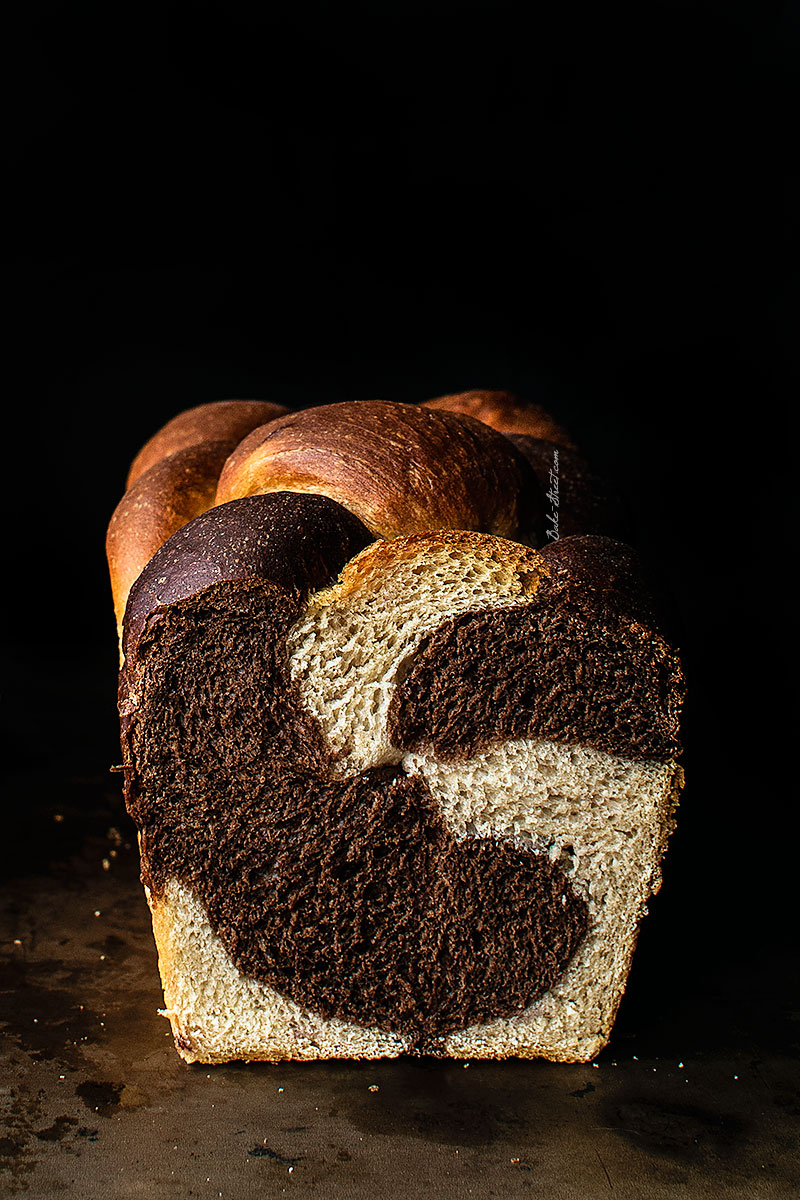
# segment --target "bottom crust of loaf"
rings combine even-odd
[[[683,775],[675,763],[639,764],[583,748],[531,743],[510,743],[481,757],[469,770],[479,772],[492,756],[502,755],[506,767],[522,753],[530,782],[544,783],[550,796],[560,794],[558,775],[586,771],[596,779],[600,768],[609,781],[608,794],[591,802],[597,816],[583,819],[585,830],[596,822],[597,837],[587,833],[584,847],[569,846],[575,857],[569,872],[574,887],[587,900],[591,922],[587,938],[555,987],[520,1014],[451,1033],[430,1052],[443,1058],[538,1058],[566,1062],[587,1062],[607,1044],[625,985],[646,900],[660,886],[659,864],[669,836]],[[202,904],[180,880],[170,879],[157,897],[148,893],[165,999],[164,1015],[170,1019],[178,1053],[189,1063],[373,1058],[393,1057],[413,1051],[407,1038],[379,1028],[368,1028],[307,1010],[265,984],[241,974],[212,928]],[[624,778],[637,800],[626,819],[615,810],[614,793],[618,795]],[[423,771],[430,783],[435,772],[417,756],[408,756],[406,771]],[[532,847],[530,834],[516,826],[501,833]],[[550,845],[560,850],[567,838],[554,826]],[[442,800],[459,783],[439,778]],[[609,822],[614,824],[613,846],[608,837]],[[541,828],[542,808],[535,823]],[[491,836],[489,828],[475,832]]]

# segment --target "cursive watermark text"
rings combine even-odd
[[[547,499],[550,503],[551,508],[546,518],[549,524],[546,533],[547,538],[554,540],[559,540],[559,452],[556,447],[553,452],[553,462],[549,472],[550,489],[545,494]]]

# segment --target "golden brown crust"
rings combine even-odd
[[[285,406],[265,401],[251,400],[227,400],[208,403],[185,410],[164,425],[139,451],[129,470],[126,487],[130,488],[141,476],[161,460],[189,447],[207,442],[237,442],[254,428],[288,412]]]
[[[367,547],[345,565],[336,584],[316,594],[312,603],[322,608],[333,602],[339,603],[360,591],[375,586],[382,575],[407,561],[419,561],[429,557],[432,563],[441,551],[456,554],[479,555],[483,552],[508,573],[506,588],[523,596],[534,595],[542,579],[550,574],[550,568],[539,550],[511,541],[500,541],[487,535],[466,530],[448,529],[378,541]]]
[[[456,412],[468,415],[503,433],[524,434],[549,441],[566,448],[575,449],[574,443],[567,432],[539,405],[524,401],[509,391],[472,390],[466,392],[451,394],[423,401],[422,406],[427,408]]]
[[[218,486],[216,502],[282,490],[322,494],[342,504],[380,538],[444,528],[474,529],[508,537],[527,536],[543,508],[537,481],[525,459],[509,441],[485,425],[461,414],[431,411],[418,406],[379,401],[361,401],[320,406],[284,416],[244,438],[225,465]]]
[[[127,490],[111,518],[106,539],[106,546],[117,625],[120,631],[130,588],[144,567],[159,547],[182,526],[212,506],[219,474],[235,443],[231,441],[218,441],[188,447],[156,462]]]

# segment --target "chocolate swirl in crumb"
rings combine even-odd
[[[373,768],[344,779],[332,777],[330,754],[316,722],[303,708],[288,674],[285,637],[310,591],[326,584],[369,539],[367,531],[335,502],[316,496],[280,494],[225,504],[193,522],[158,552],[133,591],[127,619],[126,664],[120,691],[128,805],[142,833],[142,877],[157,898],[168,879],[177,877],[192,889],[206,908],[210,922],[240,971],[324,1015],[404,1034],[418,1050],[450,1031],[520,1012],[553,986],[587,933],[587,908],[556,864],[505,839],[454,838],[424,780],[391,768]]]

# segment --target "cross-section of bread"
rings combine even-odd
[[[375,541],[368,527],[328,496],[273,491],[221,504],[186,524],[157,551],[134,585],[128,602],[120,693],[127,802],[140,830],[144,880],[154,921],[166,1002],[179,1050],[187,1061],[386,1056],[406,1052],[477,1057],[540,1056],[567,1061],[588,1061],[606,1042],[625,983],[639,921],[655,888],[681,782],[677,722],[683,686],[678,658],[659,633],[630,550],[604,537],[571,537],[539,550],[488,534],[451,528]]]

